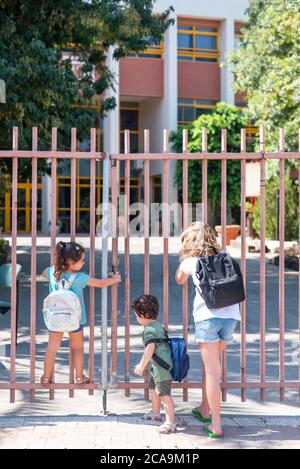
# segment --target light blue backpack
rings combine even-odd
[[[80,301],[78,297],[70,288],[74,281],[77,275],[76,273],[72,274],[69,280],[63,279],[57,280],[51,267],[50,272],[50,282],[54,289],[44,300],[42,313],[43,312],[45,324],[48,330],[52,332],[71,332],[77,330],[80,326],[80,322],[82,314],[82,309]]]

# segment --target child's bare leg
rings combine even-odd
[[[220,390],[221,368],[219,345],[218,343],[200,343],[200,349],[203,361],[205,366],[206,372],[206,388],[209,406],[211,411],[212,420],[212,424],[209,428],[214,432],[220,434],[222,433],[221,418],[221,414],[220,409],[221,405],[220,400]]]
[[[43,377],[46,379],[51,379],[54,367],[55,359],[57,352],[59,349],[63,335],[63,333],[59,332],[49,332],[49,337],[48,344],[44,360],[44,373]]]
[[[166,423],[169,424],[174,425],[175,421],[175,408],[173,400],[171,396],[162,396],[161,399],[164,405],[166,416]]]
[[[152,413],[155,414],[160,414],[161,404],[161,399],[158,395],[155,389],[150,389],[150,395],[152,403]]]
[[[210,414],[210,412],[207,395],[206,390],[206,373],[204,365],[203,367],[203,398],[202,402],[198,407],[200,411],[202,416],[205,418],[209,418]],[[219,344],[219,348],[220,360],[222,359],[222,355],[225,350],[226,350],[226,343],[220,340]]]
[[[203,367],[203,391],[202,395],[203,397],[202,402],[199,406],[198,408],[204,418],[208,419],[210,415],[210,411],[207,397],[206,388],[206,374],[204,366]]]
[[[83,377],[84,361],[84,350],[83,331],[79,331],[79,332],[70,333],[70,344],[73,356],[74,361],[74,365],[76,373],[76,378],[78,379],[82,379]]]

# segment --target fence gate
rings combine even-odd
[[[37,315],[42,313],[36,311],[37,303],[37,284],[36,277],[41,274],[37,270],[37,237],[38,189],[40,189],[38,182],[38,159],[45,159],[50,160],[51,166],[51,195],[51,252],[53,256],[56,242],[57,171],[58,159],[71,159],[71,219],[70,240],[75,241],[76,237],[76,172],[78,160],[90,160],[90,213],[95,215],[90,217],[90,275],[95,276],[96,251],[95,247],[96,225],[96,160],[103,160],[105,183],[103,189],[103,199],[107,202],[108,194],[108,178],[109,162],[105,154],[96,151],[96,129],[91,129],[90,140],[90,152],[77,151],[77,136],[76,127],[71,130],[71,151],[57,151],[57,128],[52,129],[51,151],[38,151],[38,128],[32,128],[32,150],[18,150],[18,128],[14,127],[13,132],[13,143],[11,151],[0,151],[0,158],[12,158],[12,174],[11,243],[12,284],[11,293],[11,318],[10,337],[9,378],[3,376],[0,370],[0,391],[9,390],[11,403],[15,402],[15,396],[16,390],[30,390],[30,400],[33,401],[37,390],[46,389],[39,382],[39,377],[36,372],[36,325]],[[17,250],[18,240],[17,236],[18,220],[18,184],[19,162],[21,158],[30,158],[32,162],[32,173],[31,188],[32,192],[31,209],[31,243],[30,294],[30,354],[28,358],[28,376],[19,377],[16,368],[17,345],[15,340],[17,332]],[[95,337],[94,333],[95,327],[95,288],[90,288],[89,356],[89,384],[77,385],[74,381],[74,367],[72,354],[70,351],[69,362],[69,383],[56,383],[54,374],[52,378],[53,383],[48,386],[50,400],[54,398],[56,389],[65,389],[69,391],[69,396],[73,398],[75,389],[87,389],[90,394],[100,387],[104,390],[104,403],[105,405],[107,383],[106,376],[107,299],[107,291],[102,289],[102,346],[103,356],[101,384],[95,375]],[[104,232],[103,240],[102,273],[105,278],[107,274],[107,237]],[[18,305],[22,309],[22,300]]]
[[[143,389],[147,398],[147,383],[130,379],[131,362],[130,353],[131,337],[130,302],[134,287],[131,283],[130,263],[131,259],[129,222],[130,218],[130,173],[132,161],[142,161],[144,165],[144,279],[144,293],[150,293],[150,162],[159,161],[163,163],[163,214],[162,218],[163,240],[163,269],[161,277],[163,284],[163,321],[166,328],[169,324],[169,231],[168,189],[170,184],[169,165],[171,161],[182,161],[183,183],[183,229],[188,226],[188,161],[199,160],[202,166],[202,189],[203,221],[207,223],[208,185],[207,180],[209,160],[221,160],[221,208],[222,246],[226,248],[227,200],[227,161],[232,160],[239,161],[241,170],[241,267],[246,284],[247,273],[246,266],[246,161],[257,161],[260,165],[260,198],[261,202],[260,219],[261,235],[260,239],[259,286],[259,369],[256,378],[247,366],[248,352],[250,345],[247,341],[246,312],[246,302],[241,304],[241,317],[240,371],[238,380],[227,380],[226,353],[223,358],[222,394],[225,401],[228,389],[240,389],[242,402],[246,400],[247,390],[258,389],[262,400],[266,398],[267,389],[279,390],[280,399],[284,399],[286,389],[300,390],[300,365],[297,357],[297,376],[292,380],[287,377],[286,353],[285,308],[284,226],[285,222],[285,161],[291,159],[297,160],[300,182],[300,152],[284,152],[284,131],[280,131],[279,152],[269,153],[265,151],[265,130],[260,128],[260,148],[258,152],[248,153],[246,147],[246,130],[241,130],[241,151],[237,153],[227,153],[227,131],[222,131],[222,153],[207,153],[207,131],[202,131],[202,153],[188,153],[188,131],[183,131],[183,154],[170,153],[168,132],[164,130],[163,153],[150,153],[149,142],[149,130],[144,132],[144,154],[130,154],[130,132],[125,130],[125,154],[113,154],[108,158],[104,153],[96,152],[96,130],[91,128],[91,144],[89,152],[76,152],[76,129],[72,129],[71,140],[71,151],[57,151],[57,129],[52,129],[51,151],[38,151],[38,135],[37,128],[32,129],[32,151],[18,150],[18,128],[13,128],[13,145],[11,151],[0,151],[0,158],[12,158],[12,273],[9,378],[4,378],[0,368],[0,391],[9,390],[10,401],[14,403],[16,390],[30,390],[30,400],[34,400],[37,390],[45,389],[39,382],[36,371],[37,224],[38,159],[50,159],[52,184],[51,213],[51,252],[54,252],[56,241],[56,209],[57,159],[62,158],[71,159],[71,225],[70,240],[76,240],[76,163],[78,159],[90,160],[90,213],[95,215],[90,217],[90,275],[95,276],[96,251],[95,246],[96,226],[96,159],[104,160],[102,215],[106,221],[102,226],[102,278],[107,275],[110,212],[106,205],[109,200],[109,186],[111,187],[112,215],[113,226],[118,227],[118,199],[120,192],[120,164],[124,161],[125,168],[124,247],[125,272],[124,325],[125,330],[124,355],[124,374],[118,372],[119,357],[118,316],[121,289],[115,285],[111,290],[111,334],[110,348],[107,347],[108,333],[107,290],[102,290],[101,315],[101,378],[95,375],[95,326],[95,290],[90,288],[89,357],[89,384],[81,385],[74,384],[74,366],[71,352],[69,359],[69,383],[54,383],[49,386],[49,398],[53,400],[56,389],[67,389],[71,398],[77,388],[85,389],[91,394],[99,387],[103,392],[103,410],[107,407],[107,388],[123,389],[128,397],[131,389]],[[18,166],[20,158],[32,158],[31,247],[30,318],[30,348],[28,377],[19,380],[16,371],[17,291],[17,208]],[[279,160],[280,170],[279,205],[279,236],[280,240],[279,261],[278,307],[279,336],[279,379],[268,379],[267,369],[266,328],[266,266],[265,243],[266,203],[266,163],[268,159]],[[186,284],[182,291],[182,334],[188,340],[189,304],[189,292]],[[200,380],[191,382],[187,379],[182,383],[175,383],[174,387],[182,389],[184,401],[188,399],[188,389],[204,387]],[[119,242],[117,231],[112,237],[112,262],[114,270],[118,270]],[[300,320],[300,303],[292,307],[297,323],[298,344]],[[110,375],[108,380],[108,357],[110,357]],[[300,286],[300,270],[298,276]]]

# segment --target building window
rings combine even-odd
[[[236,24],[235,27],[235,31],[234,38],[235,48],[238,48],[242,42],[243,40],[243,35],[241,31],[242,27],[242,24]]]
[[[150,45],[143,51],[139,53],[135,53],[133,52],[128,54],[129,57],[133,57],[152,58],[158,58],[158,59],[162,58],[163,54],[163,42],[154,39],[150,39],[149,41]]]
[[[257,142],[257,141],[259,134],[259,129],[255,126],[249,124],[246,128],[246,140],[247,146],[250,146],[250,148],[254,148],[254,146]],[[248,105],[246,102],[236,102],[235,105],[241,114],[247,109]]]
[[[18,205],[17,209],[18,217],[18,233],[31,233],[32,202],[32,183],[29,179],[25,178],[20,173],[18,184]],[[3,186],[3,190],[0,195],[0,221],[1,225],[7,233],[11,232],[12,226],[12,193],[11,176],[7,174],[1,176]],[[37,229],[39,233],[42,228],[42,177],[38,175],[37,194]]]
[[[216,101],[200,100],[179,100],[178,105],[178,124],[180,125],[189,124],[196,120],[200,115],[205,114],[210,114],[215,108],[217,103]]]
[[[152,185],[153,191],[152,202],[155,203],[161,203],[162,199],[161,194],[161,184],[162,186],[161,180],[161,176],[159,175],[157,176],[153,176],[152,179]]]
[[[246,142],[248,147],[249,145],[252,149],[258,141],[259,133],[259,129],[256,127],[252,125],[248,125],[246,128]]]
[[[186,61],[214,62],[218,62],[220,56],[219,45],[219,32],[217,27],[211,27],[180,24],[178,26],[178,59]]]
[[[76,231],[81,232],[88,233],[90,222],[90,160],[76,160]],[[57,216],[61,232],[66,233],[70,233],[71,209],[71,171],[70,160],[59,160],[58,174],[57,179]],[[99,152],[103,151],[103,125],[102,104],[101,100],[96,99],[93,103],[84,105],[72,105],[72,109],[93,111],[92,112],[95,117],[94,124],[96,131],[96,151]],[[96,166],[96,196],[95,202],[98,207],[101,203],[102,183],[102,162],[97,159]],[[79,151],[91,152],[91,144],[90,135],[86,139],[78,141]],[[100,215],[97,215],[96,222],[100,220]]]
[[[240,102],[236,101],[235,102],[235,106],[239,111],[240,115],[241,114],[248,108],[248,106],[247,102],[243,101]]]
[[[126,102],[122,101],[120,107],[120,148],[122,154],[124,151],[124,142],[125,130],[130,130],[130,153],[137,153],[139,150],[139,134],[140,136],[139,127],[139,103],[135,102]]]
[[[103,151],[104,145],[103,134],[104,136],[103,128],[104,122],[102,112],[102,104],[101,100],[96,100],[93,104],[81,105],[72,105],[71,107],[74,109],[90,110],[95,112],[95,123],[94,125],[96,129],[96,151],[99,152]],[[90,151],[90,140],[88,137],[87,141],[80,142],[80,146],[84,147],[83,151]]]

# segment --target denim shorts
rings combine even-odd
[[[236,328],[237,324],[237,320],[233,319],[219,318],[212,318],[195,323],[195,341],[198,343],[215,343],[221,341],[228,343],[232,342],[233,338],[233,334]]]

